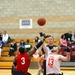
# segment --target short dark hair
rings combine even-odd
[[[50,37],[54,39],[54,37],[52,36],[48,36]]]
[[[24,47],[20,47],[19,50],[19,51],[22,55],[25,51],[25,48]]]
[[[28,38],[26,41],[28,44],[30,42]]]
[[[61,39],[62,38],[66,35],[62,34],[64,35],[61,35]]]

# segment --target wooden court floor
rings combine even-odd
[[[0,75],[11,75],[11,69],[0,69]],[[75,75],[75,71],[73,70],[63,70],[61,71],[65,74],[63,75]],[[37,75],[38,69],[29,69],[29,72],[33,75]],[[41,73],[41,75],[42,75],[42,74]]]

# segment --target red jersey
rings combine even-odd
[[[17,66],[16,64],[16,70],[19,71],[24,71],[26,75],[27,75],[28,70],[30,63],[30,61],[28,57],[28,53],[27,52],[23,54],[18,54],[18,56],[16,58],[16,62]]]

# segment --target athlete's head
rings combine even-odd
[[[53,36],[51,36],[46,39],[48,39],[48,43],[49,45],[53,45],[54,41],[54,40]]]
[[[54,52],[58,54],[59,52],[59,47],[53,47],[51,51],[53,54]]]
[[[24,47],[20,47],[19,50],[19,51],[22,55],[25,51],[25,48]]]

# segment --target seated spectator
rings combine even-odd
[[[12,42],[11,41],[10,35],[8,38],[8,43]]]
[[[38,36],[36,36],[34,40],[35,45],[40,41]]]
[[[8,37],[9,37],[6,31],[5,30],[2,36],[2,38],[3,46],[7,46],[8,41]]]
[[[31,51],[32,45],[30,43],[29,39],[28,38],[25,44],[26,51],[27,53],[30,49]]]
[[[71,43],[72,41],[72,32],[70,30],[69,32],[64,34],[66,39],[68,43]]]
[[[9,53],[9,56],[12,56],[15,51],[17,51],[17,43],[13,40],[11,40],[11,45]]]
[[[62,35],[60,39],[60,49],[61,47],[65,49],[66,50],[71,48],[69,47],[65,37],[65,35]]]
[[[75,43],[75,30],[73,36],[73,40]]]
[[[2,32],[0,32],[0,41],[2,41]]]
[[[0,55],[1,57],[2,47],[3,47],[2,40],[2,32],[0,32]]]
[[[0,41],[0,56],[1,58],[2,46],[2,41]]]
[[[60,39],[60,46],[67,46],[67,42],[65,36],[66,35],[62,35]]]
[[[20,47],[24,47],[25,46],[25,42],[22,40],[21,39],[19,46]]]

